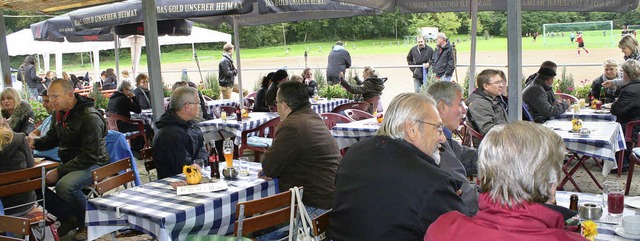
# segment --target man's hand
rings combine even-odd
[[[607,88],[611,88],[613,83],[613,81],[609,80],[608,80],[602,83],[603,88],[604,87]]]
[[[339,72],[338,75],[338,77],[342,79],[343,77],[344,79],[344,73],[343,72]]]
[[[58,181],[59,177],[59,175],[57,169],[54,169],[50,171],[46,174],[45,180],[47,184],[54,184]]]
[[[30,147],[32,150],[35,149],[35,145],[34,147],[35,142],[34,138],[30,137],[32,136],[27,136],[26,138],[28,142]]]
[[[430,64],[428,63],[424,63],[423,66],[425,68],[429,68]]]
[[[263,170],[259,170],[261,171],[258,171],[258,178],[264,179],[265,180],[270,181],[273,179],[270,177],[266,176],[265,172]]]

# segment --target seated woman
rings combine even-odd
[[[130,81],[123,81],[121,85],[118,87],[117,91],[113,93],[109,99],[108,104],[107,111],[127,118],[131,118],[131,112],[137,113],[141,113],[141,109],[138,100],[132,92],[132,87]],[[118,130],[123,133],[137,131],[138,129],[136,124],[127,123],[121,122],[117,122]],[[143,148],[144,144],[144,137],[138,137],[131,141],[131,150],[139,150]]]
[[[27,135],[35,129],[34,114],[30,105],[27,101],[22,101],[20,95],[15,89],[8,87],[0,92],[0,100],[1,104],[0,108],[2,117],[7,119],[9,125],[11,129],[15,132],[19,133],[23,133]]]
[[[361,84],[355,85],[350,85],[344,78],[344,73],[339,73],[340,80],[340,84],[349,92],[355,94],[354,100],[359,101],[367,101],[372,98],[381,96],[384,85],[386,78],[378,78],[378,73],[374,68],[370,66],[365,66],[364,70],[362,75],[365,80]]]
[[[589,95],[596,99],[601,100],[605,102],[611,103],[616,97],[615,93],[615,89],[612,85],[608,88],[605,87],[605,96],[601,96],[601,91],[603,87],[603,83],[607,81],[611,81],[615,82],[622,78],[617,61],[611,59],[607,59],[603,64],[604,69],[604,73],[599,77],[593,80],[590,93]]]
[[[631,121],[640,120],[640,64],[637,60],[629,59],[621,66],[624,73],[623,78],[624,85],[620,90],[618,99],[611,105],[611,113],[617,117],[617,121],[622,125],[623,131],[626,131],[626,124]],[[637,141],[637,136],[640,131],[640,126],[636,126],[632,132],[632,137],[634,142]],[[625,153],[624,166],[628,166],[628,156],[631,152],[631,145],[628,145],[629,150]]]
[[[33,167],[35,163],[28,143],[24,133],[14,133],[9,126],[7,121],[0,117],[0,161],[0,173],[15,171],[31,167]],[[32,202],[36,200],[35,192],[28,192],[1,198],[2,203],[5,208],[27,203]],[[10,209],[5,209],[5,215],[20,216],[27,214],[34,206],[23,206]]]
[[[270,72],[267,76],[263,77],[261,84],[261,88],[258,91],[256,95],[253,110],[255,112],[269,112],[269,108],[266,104],[266,92],[269,87],[271,80],[271,79],[275,72]]]
[[[479,211],[474,217],[469,217],[456,211],[449,212],[439,217],[427,230],[424,240],[563,240],[585,240],[580,234],[563,230],[565,221],[562,213],[557,211],[558,206],[550,207],[545,204],[555,203],[556,184],[561,176],[565,147],[562,138],[546,127],[529,122],[519,121],[513,123],[494,126],[484,137],[478,151],[478,174],[483,192],[479,197],[478,205]]]
[[[148,77],[146,74],[142,73],[136,77],[136,84],[137,88],[133,91],[133,93],[136,97],[141,108],[144,109],[150,109],[151,107],[150,102],[150,97],[149,82]]]

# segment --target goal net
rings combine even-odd
[[[542,37],[544,45],[577,45],[575,38],[571,41],[572,32],[577,38],[578,32],[581,32],[586,46],[601,46],[608,47],[613,46],[614,42],[613,25],[613,21],[595,21],[591,22],[559,23],[543,24],[543,32]],[[616,39],[620,37],[619,32],[615,37]]]

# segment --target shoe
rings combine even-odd
[[[74,217],[71,219],[60,221],[56,221],[58,222],[62,223],[61,224],[57,226],[57,230],[58,234],[59,237],[63,237],[67,235],[70,231],[75,230],[78,226],[77,222]]]
[[[85,227],[78,229],[74,235],[73,236],[73,240],[80,241],[88,240],[87,239],[87,228]]]

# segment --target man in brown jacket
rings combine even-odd
[[[303,83],[286,81],[280,84],[276,100],[277,108],[281,121],[277,128],[276,134],[262,164],[265,176],[279,178],[279,187],[281,191],[285,191],[294,186],[304,186],[303,202],[312,218],[323,213],[332,208],[334,194],[336,173],[341,157],[337,143],[328,130],[320,116],[311,109],[308,97],[308,91]]]

